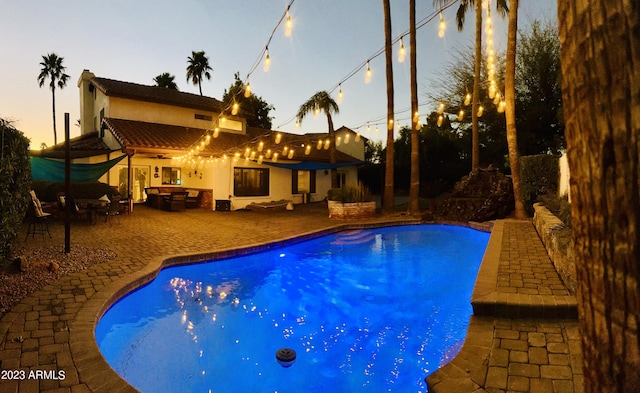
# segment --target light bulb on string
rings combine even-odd
[[[249,82],[247,82],[245,86],[244,92],[244,96],[245,98],[249,98],[251,95],[251,86]]]
[[[220,128],[216,127],[214,129],[213,137],[216,138],[219,136],[219,129]]]
[[[272,153],[271,149],[267,149],[267,150],[265,154],[265,158],[269,159],[270,158]]]
[[[278,144],[280,143],[282,138],[282,134],[278,132],[279,133],[276,133],[275,139],[275,143]]]
[[[275,152],[274,151],[272,161],[275,162],[277,162],[278,158],[278,154],[279,153]]]
[[[497,109],[498,113],[503,113],[505,111],[506,107],[506,103],[503,99],[502,101],[500,101]]]
[[[445,20],[444,20],[442,12],[440,12],[440,18],[438,34],[439,37],[442,38],[444,37],[446,28]]]
[[[346,144],[348,144],[350,140],[350,135],[349,133],[345,133],[344,142]]]
[[[341,103],[343,98],[343,92],[341,86],[341,84],[339,84],[338,101],[338,103]]]
[[[367,67],[365,75],[365,83],[370,83],[372,73],[369,62],[368,60],[366,64]]]
[[[464,104],[466,106],[468,106],[470,104],[472,96],[471,97],[471,93],[467,93],[465,97]]]
[[[259,155],[258,158],[257,162],[258,164],[262,164],[264,156],[263,155]]]
[[[324,150],[328,150],[330,146],[330,139],[327,138],[324,142]]]
[[[342,139],[339,135],[337,138],[336,136],[336,145],[337,147],[341,145],[342,141]]]
[[[354,142],[359,142],[361,139],[361,134],[358,132],[357,132],[354,140],[356,141]]]
[[[441,113],[438,117],[437,122],[437,126],[440,127],[441,127],[443,122],[444,118],[442,114]]]
[[[460,109],[458,115],[458,121],[462,121],[464,117],[465,111],[462,109]]]
[[[311,151],[311,145],[309,144],[308,143],[305,147],[305,155],[309,155]]]
[[[287,159],[292,159],[294,155],[294,150],[292,149],[290,149],[287,156],[289,158]]]
[[[268,47],[265,50],[264,66],[263,68],[265,72],[267,72],[269,71],[271,59],[270,58]]]
[[[482,117],[484,109],[482,105],[481,105],[478,107],[477,114],[478,117]]]
[[[262,151],[264,147],[264,142],[262,141],[260,141],[258,145],[258,148],[257,148],[259,152],[263,152]]]
[[[291,35],[292,25],[292,21],[288,8],[286,14],[287,14],[285,26],[285,36],[288,37]]]
[[[234,102],[232,106],[232,110],[231,112],[234,116],[238,114],[239,108],[239,104],[236,102]]]
[[[317,150],[321,150],[323,145],[323,141],[322,140],[318,140],[317,145]]]
[[[496,93],[493,101],[494,105],[499,105],[500,102],[502,97],[501,98],[501,93],[497,92],[499,93]]]
[[[445,105],[445,104],[441,102],[439,105],[438,112],[438,114],[442,115],[444,113]]]
[[[398,62],[402,63],[404,61],[406,53],[406,50],[403,41],[402,36],[400,39],[400,47],[398,53]]]
[[[249,158],[252,160],[254,160],[256,155],[256,152],[252,150]]]
[[[288,147],[286,145],[283,149],[283,155],[286,155],[288,151]]]
[[[320,108],[317,102],[314,107],[314,116],[318,116],[318,115],[320,112]]]
[[[207,132],[206,136],[205,137],[205,144],[208,145],[210,144],[211,138],[211,134]]]

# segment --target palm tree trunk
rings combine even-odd
[[[55,103],[55,80],[56,79],[52,78],[51,88],[52,92],[52,103],[53,123],[54,141],[54,145],[57,145],[57,133],[56,124]]]
[[[472,109],[472,170],[478,169],[480,160],[479,155],[479,135],[478,110],[480,103],[480,85],[481,69],[482,47],[482,15],[481,0],[475,0],[475,50],[474,77]]]
[[[408,214],[413,215],[418,214],[420,209],[419,204],[420,179],[419,156],[420,130],[418,126],[419,119],[416,115],[418,111],[417,74],[417,63],[416,26],[416,0],[410,0],[409,10],[410,14],[410,73],[411,95],[412,131],[411,136],[411,161],[410,184]]]
[[[581,2],[558,1],[558,13],[562,75],[562,90],[566,136],[571,179],[573,237],[577,275],[577,301],[584,357],[584,392],[637,392],[640,385],[640,342],[638,335],[640,304],[640,194],[640,96],[640,9],[633,0],[586,0]]]
[[[331,114],[326,110],[326,114],[328,122],[329,135],[330,141],[329,156],[330,164],[336,164],[336,157],[335,132]],[[333,167],[331,169],[331,188],[333,189],[338,188],[338,183],[337,168]]]
[[[386,153],[385,174],[382,211],[388,214],[395,211],[394,194],[394,95],[392,58],[390,0],[383,0],[384,16],[385,42],[386,83],[387,85],[387,132]]]
[[[515,74],[516,52],[517,26],[518,0],[509,0],[509,14],[506,61],[505,80],[505,103],[506,129],[508,149],[515,205],[515,214],[516,218],[526,218],[527,216],[520,190],[520,176],[519,155],[517,141],[517,136],[515,110]]]

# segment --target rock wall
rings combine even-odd
[[[534,206],[534,212],[533,223],[544,245],[551,260],[562,279],[565,285],[573,295],[576,291],[576,270],[574,256],[573,244],[571,240],[571,229],[564,226],[561,220],[554,215],[542,204],[536,203]]]

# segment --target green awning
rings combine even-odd
[[[71,182],[87,182],[98,181],[106,172],[123,159],[127,155],[122,155],[114,159],[99,163],[90,164],[72,163],[70,168]],[[57,182],[61,182],[65,181],[65,162],[61,161],[38,157],[30,157],[30,161],[32,170],[32,180],[41,180]]]

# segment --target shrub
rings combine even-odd
[[[533,214],[533,203],[537,200],[540,195],[549,194],[556,195],[558,188],[559,175],[558,162],[558,157],[550,154],[539,154],[541,155],[522,156],[520,159],[520,182],[521,194],[525,208],[530,216]]]
[[[333,189],[329,190],[328,197],[329,200],[340,201],[344,203],[363,202],[369,202],[373,200],[372,194],[368,187],[363,184],[358,182],[356,186],[344,186],[339,189]]]
[[[0,259],[3,264],[7,262],[11,256],[14,241],[17,237],[29,203],[29,194],[31,179],[31,168],[29,158],[29,139],[16,129],[7,121],[0,119],[0,131],[2,144],[0,158],[0,209],[1,213],[0,220]]]

